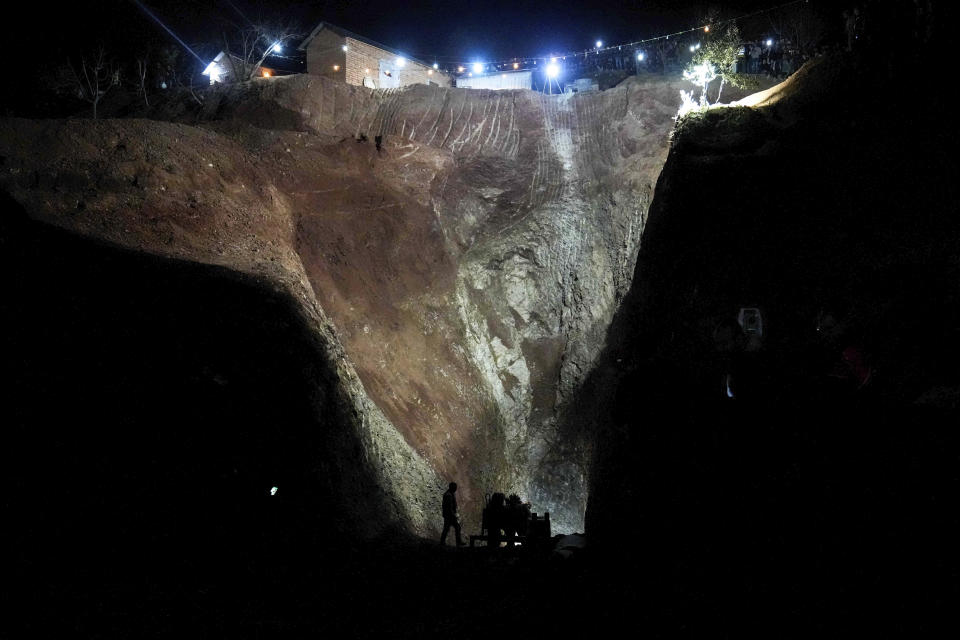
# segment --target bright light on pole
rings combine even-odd
[[[439,68],[438,63],[434,63],[433,65],[433,69],[437,70]]]
[[[223,73],[223,71],[219,65],[215,62],[211,62],[204,70],[201,75],[207,75],[210,80],[210,84],[213,84],[219,82]]]
[[[771,47],[773,43],[773,41],[772,39],[768,39],[766,42],[766,45],[769,47]]]
[[[272,50],[277,53],[282,52],[282,45],[280,42],[276,42],[272,47]]]
[[[641,52],[637,54],[637,60],[639,61],[643,61],[644,59],[644,54]]]
[[[597,40],[595,45],[597,49],[599,49],[603,46],[603,42],[601,40]]]
[[[557,77],[559,75],[560,69],[558,65],[554,63],[550,63],[546,68],[546,73],[548,77],[552,79]]]
[[[483,73],[484,67],[484,66],[481,62],[477,62],[473,64],[473,72],[479,74]]]

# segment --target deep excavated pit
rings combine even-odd
[[[761,109],[710,113],[681,123],[649,217],[629,208],[650,195],[635,171],[659,172],[659,145],[642,145],[642,80],[586,101],[522,95],[508,103],[526,122],[501,146],[504,100],[488,93],[373,93],[308,79],[248,85],[211,99],[202,126],[135,120],[92,123],[7,121],[2,124],[4,211],[0,251],[12,294],[3,297],[5,364],[14,386],[14,485],[8,494],[19,536],[13,546],[14,609],[47,602],[45,620],[91,636],[191,628],[240,637],[271,629],[343,636],[521,630],[591,637],[603,623],[740,634],[744,627],[807,637],[834,628],[838,612],[854,627],[923,628],[950,608],[956,585],[956,499],[957,219],[949,109],[894,100],[878,109],[871,98],[887,69],[823,59],[795,75],[779,102]],[[442,487],[451,468],[474,497],[463,508],[471,516],[480,490],[517,488],[576,526],[585,494],[580,474],[590,472],[589,551],[571,562],[401,544],[403,532],[434,533]],[[763,307],[770,340],[738,372],[737,398],[717,394],[713,327],[746,299]],[[864,389],[835,384],[836,344],[820,342],[813,323],[824,304],[841,304],[878,374]],[[356,139],[358,126],[387,135],[383,153]],[[632,285],[635,239],[646,228]],[[704,207],[704,190],[724,196]]]
[[[682,83],[656,76],[633,77],[614,89],[594,94],[547,96],[527,91],[492,92],[420,86],[376,92],[314,77],[302,76],[236,85],[208,95],[198,126],[150,120],[6,122],[3,154],[14,161],[2,184],[34,219],[138,251],[229,268],[286,291],[299,302],[342,379],[346,405],[354,406],[362,456],[392,503],[391,517],[417,533],[432,534],[438,525],[434,502],[448,479],[458,480],[467,529],[477,529],[481,496],[492,491],[516,492],[552,515],[556,531],[582,530],[591,453],[590,419],[568,413],[570,401],[603,346],[607,325],[630,284],[645,215],[666,152]],[[163,104],[151,116],[174,112]],[[383,135],[382,151],[370,141]]]

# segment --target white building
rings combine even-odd
[[[482,74],[474,74],[470,76],[463,76],[456,79],[456,86],[462,88],[485,89],[533,89],[533,71],[528,70],[510,71]]]

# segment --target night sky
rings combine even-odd
[[[216,44],[224,21],[257,21],[261,17],[288,20],[307,33],[323,19],[394,48],[415,58],[453,62],[539,56],[590,48],[598,38],[611,45],[696,26],[709,5],[717,8],[724,18],[779,4],[778,0],[728,0],[722,4],[675,0],[611,2],[495,0],[477,3],[451,2],[404,2],[396,0],[282,2],[277,0],[257,2],[250,0],[147,0],[143,2],[189,44]],[[130,0],[107,0],[94,3],[75,3],[52,10],[48,4],[35,3],[22,23],[7,21],[8,39],[18,49],[29,52],[38,63],[72,54],[99,41],[121,52],[151,42],[162,44],[173,41]]]

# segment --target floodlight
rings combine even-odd
[[[438,68],[438,63],[434,63],[433,65],[433,69],[437,70],[439,67]]]
[[[483,63],[477,62],[473,64],[473,72],[478,74],[483,73],[484,67]]]
[[[207,75],[210,79],[210,85],[220,81],[222,76],[223,72],[222,68],[215,62],[211,62],[205,69],[202,73],[202,75]]]
[[[550,63],[546,69],[546,73],[549,78],[556,78],[558,75],[560,70],[558,64]]]
[[[642,52],[637,54],[637,60],[639,61],[643,61],[644,59],[644,55]]]
[[[768,47],[772,46],[773,42],[773,40],[772,39],[768,39],[766,42],[766,44]]]
[[[603,42],[601,40],[597,40],[599,41],[596,41],[596,48],[598,49],[602,47],[603,46]]]
[[[348,47],[345,43],[341,48],[344,52],[348,51]]]
[[[400,56],[401,57],[397,57],[396,62],[397,67],[402,67],[406,64],[406,60],[404,57]]]

